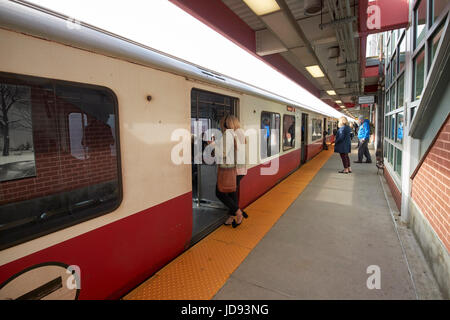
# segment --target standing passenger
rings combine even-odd
[[[338,126],[339,128],[336,135],[335,146],[335,152],[340,154],[344,168],[345,169],[338,172],[341,173],[347,174],[352,172],[350,165],[350,160],[348,155],[351,151],[351,140],[350,135],[352,130],[348,125],[348,121],[346,117],[340,117]]]
[[[366,163],[372,163],[371,157],[369,152],[368,145],[370,138],[370,124],[368,119],[364,120],[364,116],[360,116],[358,120],[360,124],[358,134],[359,145],[358,152],[358,160],[353,162],[358,163],[362,163],[363,157],[364,155],[366,158]]]
[[[216,197],[220,200],[229,208],[230,217],[226,220],[225,225],[232,225],[234,229],[242,223],[243,218],[248,218],[247,214],[239,208],[238,196],[240,183],[242,179],[247,173],[246,164],[243,164],[236,161],[237,156],[234,156],[235,160],[233,162],[236,167],[236,191],[228,193],[220,192],[216,185]],[[225,140],[227,130],[231,130],[234,138],[234,154],[238,154],[238,141],[241,145],[245,145],[245,136],[240,126],[239,120],[234,115],[228,115],[221,119],[220,124],[224,139]],[[222,163],[227,163],[225,155]]]

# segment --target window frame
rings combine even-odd
[[[278,137],[278,147],[279,145],[278,152],[275,154],[270,154],[270,156],[267,156],[263,158],[261,154],[261,150],[260,149],[259,156],[261,161],[269,159],[278,155],[280,155],[281,151],[281,145],[280,141],[281,137],[281,134],[279,134]],[[262,117],[263,113],[274,114],[279,116],[280,118],[280,126],[279,130],[281,131],[281,114],[277,112],[270,111],[266,111],[262,110],[260,116],[260,127],[261,129],[262,121]],[[262,136],[260,139],[260,145],[262,141],[261,142]],[[272,127],[269,129],[272,130]]]
[[[313,118],[311,120],[311,140],[313,143],[321,139],[323,139],[323,119]],[[320,137],[314,139],[313,133],[314,127],[313,121],[319,121],[321,124]]]
[[[50,227],[44,228],[41,225],[34,229],[27,228],[26,231],[31,230],[31,233],[27,232],[25,236],[14,234],[12,236],[7,234],[3,235],[5,239],[4,243],[0,243],[0,250],[2,250],[22,244],[65,229],[114,212],[120,207],[123,201],[123,187],[122,168],[120,134],[119,105],[117,96],[112,89],[104,86],[65,80],[36,76],[5,72],[0,71],[0,79],[6,79],[12,83],[16,82],[21,85],[48,84],[54,87],[58,85],[75,87],[81,89],[101,90],[108,93],[112,99],[114,114],[116,154],[117,163],[117,202],[113,207],[105,210],[100,210],[91,214],[59,223],[56,221],[51,221]]]
[[[296,130],[296,119],[295,114],[283,114],[283,137],[282,142],[283,140],[282,150],[283,152],[291,150],[296,148],[295,144],[296,140],[294,138],[294,146],[290,146],[285,148],[284,141],[284,121],[285,117],[292,117],[294,120],[293,125],[294,123],[294,130]]]

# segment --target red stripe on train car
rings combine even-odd
[[[306,160],[308,161],[322,151],[323,147],[323,142],[321,139],[320,142],[318,142],[311,144],[307,146],[307,155]]]
[[[81,288],[79,299],[115,299],[120,297],[142,282],[182,252],[187,246],[191,238],[192,226],[192,193],[189,192],[173,199],[81,235],[7,264],[0,267],[0,283],[4,283],[6,280],[25,269],[46,262],[59,262],[69,265],[78,265],[81,270]]]
[[[239,200],[240,207],[245,207],[254,201],[274,186],[277,182],[281,180],[294,170],[299,167],[300,163],[301,151],[298,149],[283,155],[279,159],[279,171],[274,175],[261,175],[261,168],[270,166],[273,160],[249,169],[247,175],[242,180],[240,189]]]

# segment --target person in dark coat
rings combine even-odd
[[[341,117],[338,125],[339,129],[337,131],[335,143],[335,152],[340,154],[343,163],[344,169],[338,172],[340,173],[347,174],[352,172],[350,165],[350,160],[348,155],[351,151],[351,139],[350,137],[352,129],[348,125],[348,121],[346,117]]]

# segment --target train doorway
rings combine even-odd
[[[227,208],[217,198],[215,194],[217,178],[217,167],[215,162],[209,163],[202,155],[209,144],[213,142],[215,138],[213,134],[208,134],[208,129],[215,129],[220,130],[219,123],[222,117],[228,114],[236,114],[238,99],[231,97],[211,92],[204,91],[196,89],[192,89],[191,94],[191,135],[194,137],[199,136],[203,139],[194,139],[192,146],[192,183],[193,205],[193,227],[191,244],[195,243],[215,229],[224,222],[227,216]],[[195,150],[198,158],[194,160]]]
[[[306,162],[307,152],[308,131],[308,114],[302,113],[301,130],[301,164],[303,164]]]

